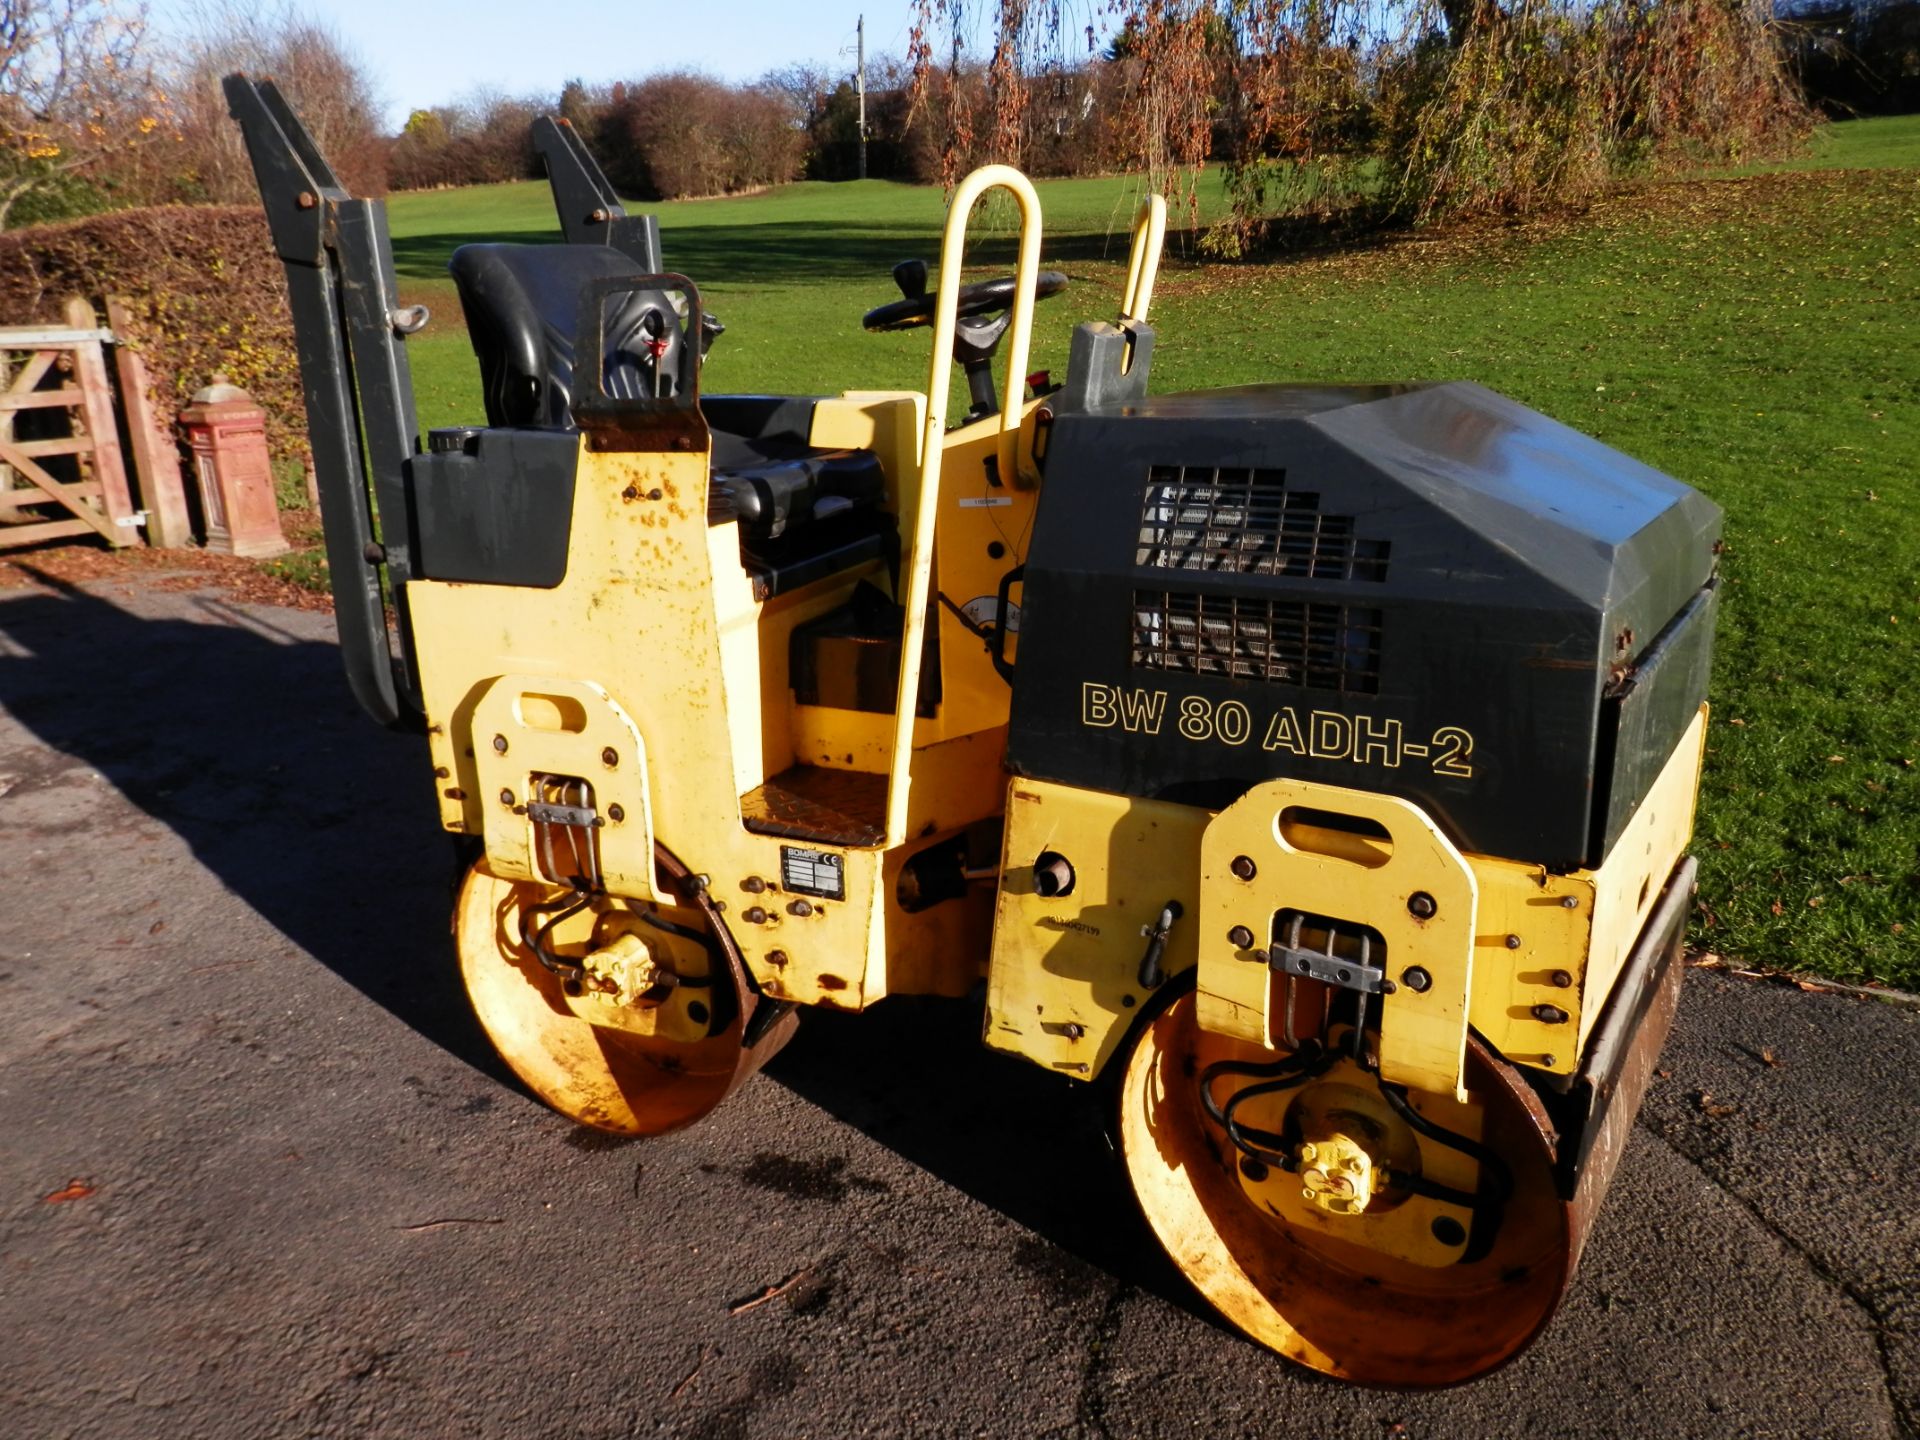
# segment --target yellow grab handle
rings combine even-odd
[[[1134,221],[1131,253],[1121,312],[1123,318],[1142,322],[1146,320],[1163,245],[1166,227],[1166,203],[1160,195],[1154,193],[1143,200]]]
[[[928,608],[947,409],[967,221],[981,197],[993,187],[1011,190],[1021,210],[1021,228],[1015,299],[1011,317],[997,453],[1001,484],[1012,486],[1018,482],[1017,455],[1041,247],[1040,203],[1031,182],[1015,168],[996,164],[973,171],[956,189],[942,240],[919,493],[904,578],[904,627],[889,778],[886,845],[895,847],[905,839],[913,732],[918,706],[923,634]]]
[[[994,164],[973,171],[956,189],[943,237],[940,258],[924,454],[923,499],[930,493],[926,487],[937,480],[939,442],[945,427],[967,222],[978,201],[993,187],[1011,190],[1021,209],[1021,234],[1015,300],[1009,333],[998,452],[1002,483],[1014,484],[1016,444],[1022,413],[1041,245],[1040,204],[1031,182],[1014,167]]]

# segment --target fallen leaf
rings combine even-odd
[[[1774,899],[1769,906],[1770,913],[1776,916],[1781,916],[1784,912],[1784,907],[1779,899]]]
[[[82,1178],[73,1178],[63,1188],[42,1196],[43,1203],[53,1204],[70,1202],[90,1197],[96,1193],[96,1188],[89,1180]]]
[[[1809,908],[1819,908],[1823,903],[1824,896],[1814,896],[1809,899],[1807,903]]]
[[[1738,1106],[1730,1104],[1716,1103],[1710,1091],[1700,1091],[1697,1097],[1698,1108],[1711,1118],[1724,1118],[1736,1113]]]
[[[1772,1068],[1778,1068],[1781,1063],[1770,1047],[1762,1047],[1759,1053],[1760,1058],[1764,1064]]]

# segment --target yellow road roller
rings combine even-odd
[[[1017,170],[990,165],[957,186],[936,267],[906,261],[865,328],[931,330],[926,389],[803,395],[703,394],[702,359],[723,334],[691,279],[666,269],[656,219],[628,213],[567,125],[535,124],[559,216],[559,244],[466,244],[450,260],[484,387],[486,424],[418,432],[404,341],[427,317],[399,303],[382,205],[348,195],[271,83],[228,80],[289,285],[344,660],[354,693],[379,722],[421,732],[441,822],[470,857],[453,918],[456,953],[478,1017],[514,1073],[558,1112],[615,1133],[653,1136],[699,1121],[787,1041],[804,1006],[859,1012],[897,994],[982,998],[984,1044],[1109,1095],[1125,1170],[1151,1229],[1193,1285],[1237,1328],[1298,1364],[1361,1384],[1418,1387],[1465,1382],[1511,1359],[1546,1325],[1566,1289],[1677,1005],[1716,597],[1719,510],[1686,486],[1474,383],[1264,384],[1178,395],[1153,393],[1150,308],[1166,219],[1157,199],[1140,207],[1119,313],[1078,325],[1063,376],[1028,375],[1033,309],[1068,283],[1043,266],[1039,199]],[[1021,217],[1014,275],[964,283],[967,217],[989,191],[1006,191]],[[949,423],[956,365],[967,409]]]

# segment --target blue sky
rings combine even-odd
[[[806,61],[853,71],[856,20],[866,12],[868,53],[904,54],[912,16],[911,0],[865,5],[834,0],[692,0],[680,4],[653,0],[325,0],[296,7],[331,26],[357,53],[385,99],[387,129],[397,129],[412,109],[448,102],[481,87],[512,93],[555,93],[569,77],[601,83],[674,68],[698,68],[728,79],[749,79],[787,63]],[[156,26],[164,29],[192,10],[192,0],[153,0]]]

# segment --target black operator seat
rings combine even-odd
[[[580,295],[595,280],[637,278],[643,274],[622,252],[600,245],[486,243],[461,246],[449,262],[481,371],[488,424],[497,427],[574,429],[571,408]],[[799,527],[865,512],[878,515],[884,495],[884,473],[872,451],[817,448],[807,443],[812,402],[785,397],[716,396],[702,399],[712,433],[709,523],[739,520],[744,545],[780,541]],[[614,398],[642,398],[671,391],[684,339],[672,299],[664,291],[636,290],[619,297],[617,312],[608,318],[603,371],[607,393]],[[775,547],[783,556],[794,549],[792,541]]]

